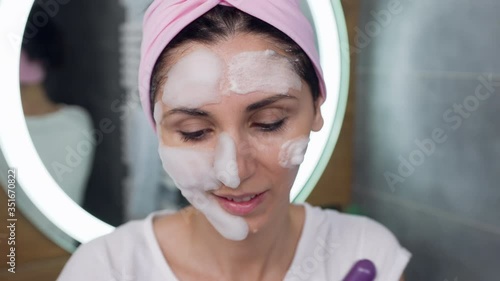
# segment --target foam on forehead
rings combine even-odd
[[[155,0],[146,11],[143,22],[143,32],[141,48],[141,61],[139,71],[139,90],[143,109],[148,119],[155,128],[151,114],[150,93],[151,76],[153,72],[153,68],[164,49],[181,30],[216,6],[221,4],[235,7],[239,10],[262,20],[275,27],[286,34],[301,47],[311,60],[314,65],[320,84],[321,95],[326,98],[326,89],[319,61],[319,55],[315,45],[314,30],[311,24],[301,9],[300,0],[253,0],[249,1],[235,0],[203,0],[197,1],[175,0]]]
[[[223,71],[223,61],[214,53],[207,49],[203,48],[196,50],[180,59],[170,70],[167,74],[167,79],[165,83],[163,95],[162,99],[164,103],[172,107],[186,107],[195,108],[207,104],[219,101],[220,81]]]
[[[301,90],[302,82],[298,74],[294,71],[293,67],[288,58],[278,54],[274,51],[270,50],[265,51],[243,52],[234,56],[228,64],[228,79],[230,83],[230,90],[235,93],[239,94],[243,94],[260,91],[261,92],[286,93],[291,89]]]

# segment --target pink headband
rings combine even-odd
[[[320,64],[318,52],[314,44],[315,40],[313,28],[300,9],[299,0],[155,0],[149,7],[145,15],[143,25],[143,36],[141,50],[141,60],[139,72],[139,89],[142,106],[145,113],[151,124],[156,127],[151,113],[150,96],[150,81],[154,66],[162,51],[179,32],[192,22],[216,6],[221,5],[232,6],[244,12],[268,23],[286,34],[300,46],[309,57],[314,65],[319,79],[321,96],[326,97],[326,89]]]
[[[37,84],[42,82],[45,78],[45,71],[42,66],[40,62],[30,60],[27,54],[23,51],[21,51],[20,66],[20,84]]]

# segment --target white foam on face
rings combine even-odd
[[[220,101],[220,82],[224,68],[224,64],[221,58],[209,50],[204,48],[196,50],[180,59],[168,72],[162,99],[165,104],[171,107],[181,107],[196,108],[206,104],[215,103]]]
[[[214,157],[214,153],[210,151],[195,150],[188,148],[179,148],[164,146],[160,146],[159,153],[164,168],[176,183],[178,186],[188,190],[199,189],[205,191],[217,189],[220,185],[219,181],[215,178],[212,166]]]
[[[279,155],[279,164],[284,168],[291,168],[299,165],[303,162],[309,141],[309,137],[301,137],[296,139],[285,142],[282,146]]]
[[[161,132],[162,132],[161,127],[161,123],[163,116],[163,106],[161,101],[157,102],[156,102],[154,106],[153,116],[156,124],[156,130],[158,138],[160,144],[162,143],[162,139]]]
[[[246,222],[242,217],[234,216],[226,212],[218,203],[215,199],[210,197],[206,193],[195,190],[196,191],[186,192],[182,191],[182,193],[189,202],[198,210],[202,212],[211,224],[221,235],[227,239],[237,241],[243,240],[248,236],[249,228]]]
[[[163,107],[161,102],[156,102],[154,106],[153,116],[156,124],[159,125],[162,120],[163,114]]]
[[[154,109],[154,116],[160,141],[159,153],[165,170],[172,178],[185,197],[193,206],[204,214],[207,219],[221,235],[227,239],[238,241],[246,238],[249,232],[249,227],[242,217],[232,215],[226,212],[209,192],[218,188],[223,184],[231,188],[237,188],[240,184],[237,162],[237,148],[233,139],[226,133],[221,132],[215,151],[207,151],[191,148],[182,148],[163,146],[160,134],[162,130],[160,125],[162,117],[164,105],[174,108],[178,107],[197,108],[207,104],[220,102],[224,90],[239,94],[245,94],[255,92],[268,92],[286,94],[291,89],[302,90],[302,81],[287,58],[271,50],[254,52],[245,52],[235,55],[226,66],[222,59],[207,49],[198,49],[180,59],[168,72],[161,102],[156,103]],[[285,143],[282,147],[279,160],[281,165],[286,167],[300,164],[303,160],[309,139],[307,137]],[[222,89],[222,76],[225,72],[227,85],[230,89]]]
[[[235,216],[226,212],[212,196],[207,191],[214,190],[220,187],[221,183],[216,177],[215,166],[215,158],[219,158],[222,168],[227,161],[231,161],[237,156],[230,156],[231,153],[235,154],[235,149],[234,141],[228,136],[221,136],[217,147],[220,147],[220,153],[209,151],[205,151],[189,148],[179,148],[164,146],[159,146],[159,154],[162,161],[164,170],[169,174],[186,199],[197,209],[203,213],[207,219],[220,234],[227,239],[238,241],[245,239],[249,233],[249,228],[245,220],[241,217]],[[237,179],[239,184],[239,176]]]
[[[278,54],[274,51],[270,50],[265,51],[245,52],[235,55],[228,64],[228,78],[230,85],[230,89],[233,93],[244,94],[255,92],[268,92],[285,94],[291,89],[301,90],[302,86],[302,82],[300,76],[294,71],[293,67],[288,58]]]
[[[218,143],[215,151],[215,155],[214,168],[217,179],[221,182],[228,187],[233,188],[237,188],[240,184],[240,179],[238,173],[238,169],[236,155],[236,146],[233,140],[229,134],[223,132],[220,134]]]

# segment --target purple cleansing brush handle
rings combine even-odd
[[[364,259],[366,260],[361,260],[356,263],[352,268],[345,278],[344,277],[343,281],[371,281],[375,280],[376,274],[376,269],[374,263],[369,260]]]

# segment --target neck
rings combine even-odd
[[[250,231],[246,239],[241,241],[234,241],[226,239],[219,234],[206,219],[204,215],[198,212],[195,220],[192,240],[196,247],[202,251],[201,255],[213,262],[212,268],[213,268],[228,280],[282,280],[292,261],[299,238],[301,233],[303,221],[303,217],[296,215],[301,212],[295,207],[287,202],[287,204],[281,207],[281,211],[264,226],[257,230]]]
[[[59,106],[53,102],[48,98],[45,90],[41,84],[36,84],[32,85],[21,85],[21,96],[23,109],[25,116],[31,116],[42,115],[54,112],[58,110]]]

